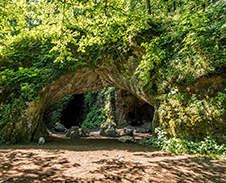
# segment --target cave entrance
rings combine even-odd
[[[46,125],[49,130],[53,132],[63,132],[67,129],[69,129],[73,126],[78,126],[84,128],[90,129],[94,129],[99,128],[106,123],[107,119],[113,119],[117,126],[121,128],[130,126],[133,127],[144,128],[152,132],[152,122],[154,114],[154,107],[142,101],[133,95],[129,92],[125,90],[117,89],[113,87],[107,87],[109,88],[104,88],[99,91],[89,92],[90,93],[77,94],[65,97],[48,108],[46,110],[43,117],[43,121]]]
[[[81,94],[77,94],[65,97],[59,101],[47,108],[45,112],[44,111],[43,121],[51,132],[63,132],[69,129],[73,126],[78,126],[82,128],[93,129],[98,129],[105,124],[108,118],[114,118],[113,115],[114,115],[112,111],[115,111],[115,95],[118,89],[111,87],[106,87],[99,91],[95,91]]]
[[[117,96],[116,105],[116,118],[120,126],[129,126],[134,127],[145,128],[147,132],[148,131],[152,132],[152,123],[154,115],[154,111],[155,111],[154,107],[147,103],[139,99],[126,90],[120,90]]]
[[[129,112],[128,113],[128,120],[130,121],[131,125],[132,126],[137,127],[141,127],[145,128],[150,129],[151,132],[152,130],[152,122],[154,114],[154,107],[146,103],[144,104],[139,106],[133,110]]]
[[[72,127],[70,126],[80,126],[80,125],[83,121],[85,118],[85,107],[84,94],[79,94],[77,95],[73,95],[72,99],[69,102],[63,110],[62,109],[61,116],[61,124],[62,124],[68,129]]]
[[[80,126],[80,125],[85,118],[85,111],[84,94],[74,94],[76,95],[72,95],[65,97],[59,101],[52,105],[47,108],[44,113],[43,120],[49,130],[52,131],[64,132],[65,128],[69,129],[73,126]]]

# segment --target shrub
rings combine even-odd
[[[5,142],[5,141],[3,137],[1,135],[0,138],[0,144],[6,143]]]
[[[84,128],[91,128],[89,129],[99,128],[105,124],[107,120],[107,118],[110,118],[111,104],[111,96],[110,94],[114,88],[103,88],[102,90],[98,91],[90,92],[86,94],[85,95],[85,109],[87,116],[86,114],[86,119],[82,122],[81,127]]]
[[[218,143],[216,139],[210,136],[209,136],[203,139],[205,140],[199,141],[197,140],[193,141],[174,137],[169,139],[166,135],[167,133],[159,128],[156,128],[154,136],[146,142],[148,144],[165,151],[172,152],[176,154],[184,153],[197,154],[212,154],[221,155],[225,157],[226,155],[226,145],[225,147],[226,142],[222,143],[223,144]]]
[[[102,123],[103,124],[106,121],[107,117],[105,111],[101,108],[93,110],[88,113],[86,118],[83,122],[81,126],[83,128],[87,128],[91,129],[100,128]]]

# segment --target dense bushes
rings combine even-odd
[[[226,3],[223,1],[216,1],[208,2],[204,8],[200,6],[195,7],[196,1],[191,1],[179,8],[179,12],[172,12],[166,16],[160,14],[153,16],[152,21],[158,23],[154,30],[161,35],[153,35],[150,33],[152,36],[150,41],[143,41],[143,45],[146,49],[146,55],[143,56],[143,60],[139,66],[137,71],[142,79],[149,83],[150,87],[156,86],[156,93],[164,93],[169,91],[169,88],[176,84],[193,84],[200,78],[207,76],[220,75],[224,77],[226,76],[225,68],[226,66],[226,54],[225,56],[226,48],[225,42],[226,40],[226,33],[224,29],[226,16],[225,12],[226,10]]]
[[[105,123],[107,118],[106,113],[103,108],[100,108],[96,109],[97,106],[94,106],[94,108],[92,108],[90,112],[87,114],[86,118],[82,123],[81,127],[84,128],[92,129],[99,128]]]
[[[205,138],[201,141],[197,140],[193,141],[174,137],[175,138],[169,138],[167,137],[167,133],[159,128],[156,128],[154,136],[145,143],[148,144],[165,151],[172,152],[178,154],[184,153],[195,154],[211,154],[220,155],[226,157],[226,139],[224,139],[224,142],[217,142],[215,138],[209,136]]]
[[[0,102],[0,125],[10,120],[8,116],[15,116],[17,111],[21,111],[27,107],[25,101],[31,101],[38,102],[39,100],[38,96],[40,89],[54,78],[59,77],[59,73],[63,73],[56,64],[49,62],[52,58],[53,59],[56,55],[49,53],[51,46],[49,39],[53,34],[45,34],[44,37],[42,32],[37,32],[33,34],[29,34],[27,31],[26,33],[16,36],[10,40],[4,42],[6,46],[1,49],[0,66],[0,91],[1,95]]]
[[[110,87],[108,88],[104,88],[101,90],[97,92],[90,92],[86,94],[85,95],[85,101],[86,117],[84,121],[82,122],[81,127],[84,128],[91,128],[89,129],[99,128],[103,126],[112,118],[111,114],[112,108],[112,103],[111,96],[112,98],[112,93],[114,93],[115,89],[114,87]]]
[[[5,141],[3,137],[1,135],[0,137],[0,144],[4,143]]]

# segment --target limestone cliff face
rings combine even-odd
[[[44,124],[42,120],[45,109],[66,96],[74,94],[80,94],[93,91],[98,91],[105,87],[112,86],[121,89],[130,93],[143,103],[146,103],[155,106],[155,101],[146,94],[145,93],[142,88],[142,82],[135,73],[137,67],[140,61],[141,57],[141,50],[135,49],[134,50],[133,54],[124,58],[122,55],[123,62],[119,65],[113,64],[105,65],[101,65],[95,68],[85,67],[81,67],[74,71],[66,73],[62,76],[56,80],[42,88],[39,94],[40,99],[38,103],[29,102],[25,102],[27,106],[27,109],[23,111],[19,111],[19,114],[13,116],[10,123],[6,123],[0,131],[0,136],[3,136],[7,140],[12,142],[36,140],[41,136],[48,134]],[[107,59],[113,59],[110,57],[106,58]]]
[[[111,56],[103,58],[109,62],[102,61],[110,64],[101,64],[97,67],[93,68],[86,66],[78,68],[74,71],[66,73],[41,89],[39,93],[39,97],[40,99],[38,103],[24,101],[28,107],[24,110],[17,110],[17,113],[10,117],[9,122],[2,125],[2,129],[0,129],[0,136],[3,136],[7,140],[12,142],[37,140],[42,136],[48,135],[48,133],[42,119],[45,110],[51,105],[68,95],[85,93],[93,91],[98,91],[105,87],[113,86],[113,87],[121,89],[121,100],[118,100],[119,109],[121,109],[125,112],[116,111],[116,116],[118,119],[120,125],[125,125],[128,121],[120,121],[120,119],[126,119],[131,120],[136,114],[136,110],[133,108],[136,103],[136,109],[138,109],[142,112],[143,116],[154,111],[154,115],[147,120],[148,116],[144,117],[143,121],[152,121],[152,130],[157,126],[161,125],[166,128],[175,122],[172,121],[178,121],[176,118],[180,118],[180,114],[177,109],[174,110],[178,113],[177,117],[173,116],[171,120],[168,120],[168,114],[172,114],[170,108],[171,104],[169,105],[161,99],[156,96],[151,96],[146,92],[143,80],[139,79],[136,73],[136,69],[140,62],[143,51],[138,47],[131,46],[131,54],[126,56],[121,55],[121,62],[116,64]],[[186,93],[191,96],[194,94],[204,94],[201,98],[214,93],[225,90],[225,79],[219,78],[214,82],[211,78],[207,78],[202,83],[202,79],[193,86],[177,86],[180,92]],[[185,129],[187,128],[174,125],[175,129]],[[185,132],[191,131],[196,133],[191,127]],[[163,114],[166,107],[169,113]],[[180,108],[184,110],[189,110],[188,108],[182,107]],[[225,124],[223,119],[219,118],[220,121]],[[147,107],[148,106],[153,106],[153,108]],[[179,124],[183,124],[183,120]],[[164,124],[166,120],[168,124]],[[216,129],[220,127],[212,127]],[[200,135],[200,131],[196,132]],[[204,128],[208,128],[208,124],[207,126]],[[172,134],[176,131],[172,131]]]
[[[116,123],[120,126],[130,125],[135,126],[142,126],[152,130],[152,123],[154,112],[154,107],[142,100],[140,100],[129,92],[128,90],[121,90],[117,93],[116,104],[116,108],[115,115]]]
[[[140,84],[139,79],[135,76],[128,78],[124,76],[120,75],[120,74],[116,68],[105,67],[101,67],[95,70],[87,68],[82,68],[74,72],[68,74],[46,86],[40,93],[40,101],[37,106],[33,105],[28,106],[28,111],[33,111],[29,112],[25,118],[31,116],[39,116],[38,120],[34,119],[31,123],[34,124],[38,124],[33,137],[35,139],[39,138],[41,132],[45,130],[37,128],[44,126],[42,120],[43,114],[47,107],[53,104],[66,96],[74,94],[80,94],[89,92],[94,91],[98,91],[104,87],[113,86],[119,88],[123,91],[129,91],[130,95],[130,99],[120,96],[122,97],[117,100],[123,102],[123,98],[124,98],[124,102],[127,106],[128,109],[125,115],[128,115],[129,112],[133,111],[132,105],[136,102],[139,107],[146,103],[154,106],[154,100],[151,100],[140,88]],[[118,119],[123,119],[123,118],[118,116]],[[119,120],[119,125],[122,124]],[[149,118],[152,120],[152,117]],[[131,104],[128,102],[132,102]]]

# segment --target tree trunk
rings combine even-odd
[[[147,14],[151,14],[150,0],[146,0],[146,4]]]

